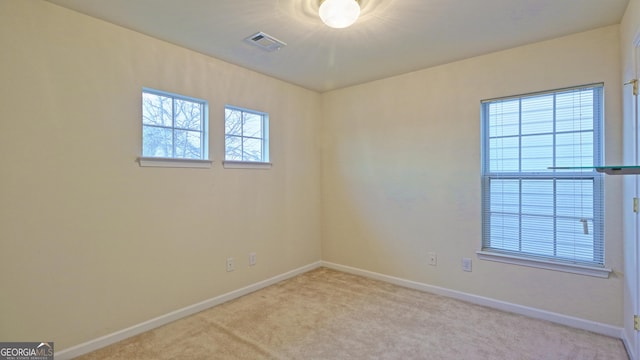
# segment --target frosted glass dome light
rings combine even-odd
[[[328,26],[334,28],[345,28],[353,24],[358,18],[360,14],[360,6],[356,0],[325,0],[320,6],[319,11],[319,15],[322,21]]]

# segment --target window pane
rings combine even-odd
[[[262,139],[243,138],[243,161],[262,161]]]
[[[195,130],[202,130],[203,108],[202,104],[186,100],[176,99],[175,102],[175,127],[177,128]]]
[[[230,160],[257,162],[261,162],[268,161],[268,152],[266,152],[266,147],[268,143],[268,124],[267,115],[263,113],[227,107],[225,109],[225,129],[226,133],[225,155],[225,159]]]
[[[553,135],[534,135],[532,136],[525,136],[521,138],[522,153],[521,164],[521,171],[530,172],[544,172],[549,171],[548,168],[554,166],[553,161]]]
[[[169,97],[143,92],[143,124],[172,127],[172,99]]]
[[[489,160],[490,168],[490,172],[515,172],[519,171],[519,159],[520,155],[519,144],[519,138],[515,137],[511,137],[509,138],[499,138],[490,140]]]
[[[493,213],[499,212],[500,213],[507,213],[518,214],[520,210],[520,180],[514,180],[492,179],[490,185],[490,211]]]
[[[248,137],[253,137],[262,138],[262,121],[263,117],[260,115],[252,113],[244,113],[243,136]]]
[[[593,90],[583,90],[576,92],[557,93],[556,98],[556,123],[556,131],[560,132],[569,131],[585,131],[594,129],[593,96]]]
[[[593,150],[594,146],[593,137],[593,132],[589,131],[587,132],[581,132],[558,134],[556,137],[556,166],[569,167],[579,167],[592,166],[594,165],[593,161],[594,155]]]
[[[519,216],[517,215],[501,214],[491,214],[490,220],[491,226],[491,236],[490,247],[510,251],[520,251],[520,240],[519,233],[520,235]]]
[[[175,158],[185,158],[198,159],[202,158],[202,133],[197,131],[175,130]]]
[[[594,205],[593,180],[569,180],[556,180],[556,189],[557,215],[563,217],[571,217],[575,219],[586,218],[592,218],[594,211]]]
[[[548,94],[550,95],[539,96],[522,99],[522,124],[522,134],[534,134],[549,133],[553,132],[553,94]]]
[[[225,111],[225,134],[241,136],[242,134],[242,112],[237,110],[230,109],[226,108]]]
[[[521,198],[522,205],[521,213],[531,215],[541,215],[554,216],[554,180],[522,180]]]
[[[208,154],[203,153],[207,146],[207,102],[203,100],[186,98],[180,95],[167,93],[157,90],[143,89],[142,95],[143,135],[142,155],[152,157],[182,158],[197,159],[208,159]]]
[[[587,261],[594,261],[593,222],[588,219],[570,219],[561,218],[557,220],[558,231],[557,232],[557,256],[572,259]],[[586,222],[586,233],[585,235],[585,224]]]
[[[499,102],[489,104],[489,136],[492,138],[496,137],[517,135],[520,133],[519,126],[519,100],[515,100],[497,101]]]
[[[171,129],[149,126],[143,126],[143,156],[158,157],[173,157],[172,148],[172,133]]]
[[[242,138],[237,136],[227,135],[225,138],[225,159],[228,160],[243,161],[242,152]]]
[[[529,216],[524,215],[521,217],[522,225],[521,231],[522,233],[522,247],[521,251],[542,256],[554,256],[554,221],[553,217]]]

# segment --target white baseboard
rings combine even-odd
[[[386,282],[422,291],[436,294],[504,311],[522,315],[537,319],[545,320],[579,329],[585,330],[615,338],[623,339],[623,330],[622,328],[575,317],[565,315],[507,302],[435,286],[395,277],[329,262],[322,261],[322,266],[329,268]]]
[[[101,337],[55,353],[56,360],[67,360],[99,349],[150,330],[237,298],[287,279],[312,270],[322,266],[340,271],[383,281],[405,287],[436,294],[496,309],[556,323],[616,338],[622,339],[628,353],[632,354],[627,340],[624,336],[622,328],[538,309],[497,300],[404,279],[325,261],[319,261],[310,264],[245,287],[172,312],[116,332]]]
[[[627,336],[626,332],[622,331],[622,340],[630,360],[636,360],[637,358],[635,355],[635,351],[632,347],[630,342]]]
[[[55,360],[67,360],[99,349],[123,340],[194,314],[266,287],[295,276],[304,273],[322,266],[322,263],[319,261],[296,269],[239,289],[166,314],[133,326],[63,350],[55,353]]]

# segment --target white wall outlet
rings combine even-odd
[[[235,269],[235,262],[234,258],[230,257],[231,258],[227,258],[226,263],[226,271],[229,272],[234,271]]]
[[[462,267],[463,271],[471,272],[472,270],[472,260],[469,258],[462,258]]]
[[[250,254],[249,252],[249,266],[253,266],[256,265],[257,261],[257,254],[255,252],[251,252]]]
[[[437,264],[437,254],[434,252],[429,252],[428,255],[428,264],[434,266],[438,265]]]

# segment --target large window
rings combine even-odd
[[[266,113],[244,109],[236,107],[225,106],[225,161],[231,161],[250,162],[269,163],[268,119],[268,115]]]
[[[603,115],[603,86],[599,84],[554,91],[483,101],[482,106],[482,187],[483,197],[482,210],[483,218],[482,251],[504,255],[593,267],[604,267],[603,204],[603,176],[592,167],[603,164],[601,147]]]
[[[149,89],[144,89],[142,93],[143,156],[147,157],[169,158],[180,159],[197,159],[204,160],[208,159],[207,118],[207,101]]]

